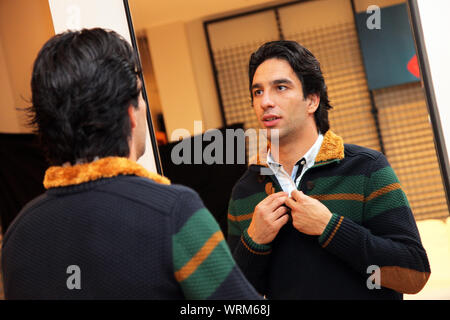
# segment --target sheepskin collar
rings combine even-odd
[[[344,159],[344,143],[342,138],[331,131],[329,129],[324,136],[324,141],[323,139],[322,145],[317,156],[316,155],[315,164],[316,164],[332,160],[340,159]]]
[[[344,143],[342,138],[331,131],[329,129],[324,136],[324,139],[315,160],[315,165],[324,163],[328,161],[344,158]],[[249,165],[254,165],[267,166],[267,150],[262,150],[249,161]]]
[[[45,189],[75,185],[104,178],[109,178],[121,175],[134,175],[147,178],[162,184],[170,184],[169,179],[158,174],[148,171],[143,167],[137,163],[126,158],[120,157],[105,157],[90,163],[78,164],[71,166],[52,166],[46,170],[44,181],[44,185]]]

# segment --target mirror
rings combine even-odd
[[[214,2],[200,0],[187,2],[179,1],[150,2],[142,0],[128,0],[149,93],[150,108],[155,114],[152,119],[164,119],[154,125],[164,138],[159,140],[163,171],[172,181],[185,184],[197,190],[225,232],[226,203],[232,187],[244,170],[227,176],[232,180],[223,190],[213,190],[221,195],[222,207],[214,208],[207,202],[210,197],[207,190],[221,181],[208,164],[175,165],[169,154],[180,138],[177,129],[184,129],[185,135],[194,140],[209,130],[216,128],[225,129],[233,125],[239,125],[245,130],[258,126],[253,112],[248,91],[247,65],[250,54],[263,42],[282,38],[298,41],[311,50],[321,63],[333,108],[330,114],[331,128],[347,142],[357,144],[383,152],[396,172],[407,195],[425,243],[434,236],[429,223],[448,220],[448,205],[445,185],[448,181],[448,175],[442,175],[433,127],[428,111],[426,95],[422,84],[413,32],[411,30],[408,4],[402,0],[352,0],[294,1],[240,1]],[[218,170],[226,170],[230,165],[216,163]],[[398,42],[397,52],[387,50]],[[369,54],[377,47],[382,50],[373,56]],[[442,245],[449,248],[445,238],[440,238]],[[442,273],[442,282],[450,280]],[[431,255],[439,256],[427,247]],[[449,258],[444,263],[450,265]]]

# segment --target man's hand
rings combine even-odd
[[[289,218],[287,214],[288,209],[283,205],[288,198],[288,194],[285,192],[279,192],[270,195],[260,202],[256,207],[248,230],[248,234],[255,243],[260,244],[268,244],[275,238],[282,226],[288,222]]]
[[[294,190],[291,194],[292,198],[288,198],[285,203],[290,208],[294,227],[301,232],[310,235],[321,235],[332,216],[332,215],[328,208],[319,201],[306,195],[302,191]]]

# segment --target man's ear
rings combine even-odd
[[[308,103],[307,108],[308,113],[312,114],[316,111],[319,106],[320,102],[320,98],[319,94],[315,93],[314,93],[307,95],[307,99]]]
[[[128,111],[128,115],[130,120],[131,129],[133,129],[137,127],[137,122],[136,111],[134,106],[130,104],[127,111]]]

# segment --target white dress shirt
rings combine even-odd
[[[267,163],[269,167],[274,173],[283,191],[287,192],[290,196],[292,191],[296,190],[303,175],[307,169],[311,168],[314,164],[318,153],[321,147],[323,140],[323,135],[319,134],[318,138],[310,149],[306,153],[302,158],[303,160],[303,166],[301,174],[295,179],[299,166],[295,165],[292,171],[292,174],[290,175],[286,172],[282,165],[274,161],[270,151],[268,152],[267,157]]]

